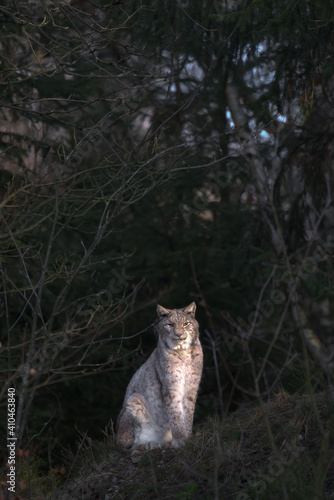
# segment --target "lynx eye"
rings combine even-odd
[[[170,323],[166,325],[166,326],[170,328],[174,327],[174,324]]]
[[[190,322],[187,322],[183,323],[183,326],[187,326],[191,323]]]

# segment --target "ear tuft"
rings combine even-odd
[[[167,309],[159,305],[157,305],[157,313],[159,318],[162,319],[164,317],[168,316],[170,314],[170,310]]]
[[[196,308],[196,304],[197,303],[193,302],[191,304],[183,309],[184,313],[188,314],[194,317],[195,317]]]

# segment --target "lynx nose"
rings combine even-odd
[[[180,338],[181,337],[184,335],[184,331],[182,330],[176,330],[175,328],[174,333],[175,335]]]

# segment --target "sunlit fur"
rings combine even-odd
[[[133,449],[143,445],[148,448],[165,447],[175,447],[183,446],[186,439],[190,436],[192,429],[193,417],[198,388],[202,372],[203,356],[199,338],[198,324],[195,318],[196,305],[193,303],[183,309],[166,309],[161,306],[157,305],[158,321],[155,327],[158,337],[158,345],[146,362],[137,371],[130,382],[126,392],[124,403],[117,422],[117,436],[116,441],[119,448],[124,449]]]

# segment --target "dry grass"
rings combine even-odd
[[[67,470],[71,471],[65,485],[58,488],[58,494],[48,497],[53,500],[132,500],[169,499],[184,500],[227,499],[240,500],[249,498],[262,500],[292,499],[334,499],[334,403],[326,394],[293,396],[278,394],[270,404],[236,412],[223,422],[216,419],[209,419],[199,427],[195,428],[193,437],[184,449],[147,451],[135,456],[120,453],[115,449],[113,432],[107,433],[104,442],[93,442],[86,438],[80,447],[79,454],[67,457]],[[45,500],[45,493],[39,494],[37,488],[30,497],[34,500]],[[267,430],[266,418],[270,425],[272,438]],[[29,498],[22,495],[21,499]]]

